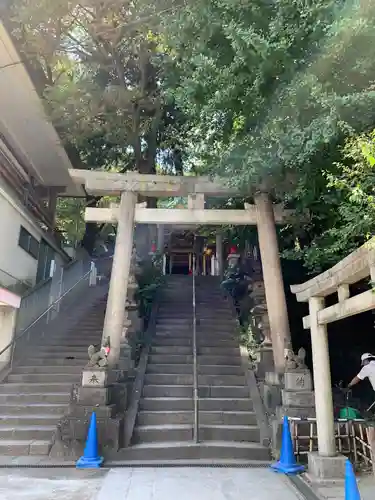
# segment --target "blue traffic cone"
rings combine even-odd
[[[356,479],[351,462],[348,460],[346,460],[345,469],[345,500],[361,500],[361,499]]]
[[[97,429],[96,414],[94,411],[91,417],[89,429],[85,448],[83,456],[77,461],[76,466],[78,468],[100,468],[103,462],[103,458],[98,455]]]
[[[294,453],[292,439],[288,422],[288,418],[285,416],[283,421],[282,442],[281,448],[280,459],[278,462],[271,465],[271,468],[277,472],[283,473],[288,475],[297,474],[305,470],[304,466],[297,464]]]

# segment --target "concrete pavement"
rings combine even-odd
[[[142,468],[125,468],[105,469],[94,471],[84,471],[71,468],[56,468],[0,469],[0,500],[7,500],[170,500],[268,500],[273,498],[279,500],[303,500],[304,498],[285,476],[276,474],[267,468],[238,468],[190,467],[163,468],[146,467]],[[342,500],[344,496],[344,484],[333,484],[328,487],[321,487],[315,490],[321,500]],[[375,496],[375,479],[371,476],[366,476],[359,479],[362,500],[373,500]]]
[[[0,469],[0,500],[93,500],[100,489],[104,478],[108,471],[78,471],[74,469],[59,468],[53,469],[18,469]]]
[[[112,469],[105,478],[100,491],[94,500],[193,500],[268,500],[272,498],[279,500],[301,500],[302,498],[286,478],[273,472],[266,468],[231,468],[192,467],[188,468],[144,468]]]
[[[74,469],[0,469],[0,500],[170,500],[268,500],[272,498],[279,500],[301,500],[301,497],[285,477],[272,472],[268,469],[212,468],[208,467],[200,468],[128,468],[94,471],[78,471]]]

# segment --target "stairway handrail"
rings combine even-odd
[[[192,280],[193,288],[192,295],[193,317],[193,371],[194,393],[194,419],[193,438],[196,444],[199,442],[199,405],[198,382],[197,353],[196,321],[196,290],[195,275],[196,271],[195,267],[196,261],[196,256],[193,252],[193,259]]]
[[[18,334],[14,336],[11,342],[6,345],[0,352],[0,356],[10,348],[34,326],[38,322],[66,296],[69,293],[81,282],[87,278],[92,272],[92,269],[91,269],[86,273],[75,283],[55,300],[51,303],[49,307],[44,311],[29,325]]]

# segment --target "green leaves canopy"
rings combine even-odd
[[[360,130],[372,123],[374,115],[372,110],[375,96],[372,86],[375,69],[375,20],[373,5],[353,2],[317,0],[283,0],[276,2],[263,1],[201,0],[181,11],[174,20],[168,19],[167,39],[173,48],[173,62],[176,69],[172,89],[168,89],[191,121],[190,135],[191,145],[190,151],[201,169],[229,176],[233,182],[247,188],[263,186],[283,193],[290,190],[296,178],[309,172],[309,165],[316,154],[350,130]]]

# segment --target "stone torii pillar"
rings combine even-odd
[[[283,282],[277,237],[274,208],[270,196],[266,193],[259,193],[254,196],[254,200],[257,211],[257,225],[259,245],[260,250],[266,299],[273,350],[275,367],[277,372],[283,372],[285,363],[284,349],[290,347],[291,338],[285,293]]]
[[[121,199],[119,208],[116,240],[106,311],[103,332],[103,344],[108,337],[110,338],[110,352],[108,357],[109,367],[115,367],[119,361],[121,340],[124,321],[126,310],[126,302],[133,245],[134,218],[137,199],[137,194],[130,191],[124,191],[121,195]]]

